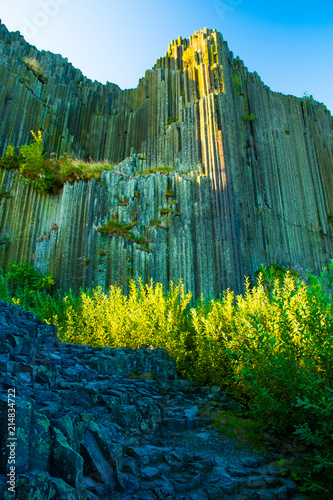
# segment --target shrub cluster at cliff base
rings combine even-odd
[[[35,312],[42,318],[57,325],[59,338],[64,342],[101,346],[137,348],[143,345],[166,348],[175,361],[181,374],[203,384],[220,385],[245,405],[249,416],[256,418],[264,427],[273,426],[278,433],[293,434],[305,444],[306,474],[302,475],[302,468],[298,477],[305,492],[316,495],[328,495],[333,488],[333,429],[332,420],[333,398],[333,308],[332,300],[333,259],[318,279],[309,272],[306,283],[286,273],[284,279],[275,279],[274,268],[263,267],[255,286],[251,287],[247,278],[245,294],[235,297],[232,291],[226,291],[221,300],[199,300],[195,307],[190,307],[191,293],[186,293],[182,284],[170,286],[170,290],[165,294],[162,284],[131,282],[128,296],[124,295],[119,287],[111,286],[107,294],[100,289],[82,291],[78,298],[70,292],[63,297],[59,292],[52,295],[44,289],[31,292],[31,283],[23,277],[27,275],[27,264],[21,280],[16,266],[0,278],[0,297],[8,301],[12,300]],[[44,284],[53,285],[49,276]]]

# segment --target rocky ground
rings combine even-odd
[[[294,482],[286,476],[282,477],[271,456],[262,456],[239,447],[235,441],[221,437],[208,416],[210,408],[227,408],[235,404],[217,387],[199,387],[189,381],[178,379],[174,363],[163,349],[142,348],[138,350],[99,348],[61,343],[57,338],[55,328],[39,321],[35,315],[17,306],[0,301],[0,365],[1,369],[0,424],[0,497],[29,500],[64,499],[166,500],[271,499],[302,499]],[[10,475],[9,450],[9,431],[15,425],[15,448],[11,455],[15,460],[15,494],[8,491]],[[8,421],[8,407],[15,409],[15,423]],[[8,394],[14,394],[10,389],[15,389],[15,406],[8,404]]]

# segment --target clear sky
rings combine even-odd
[[[257,71],[266,85],[273,90],[302,97],[306,93],[333,110],[333,0],[170,0],[166,1],[154,0],[9,0],[0,7],[0,18],[10,31],[19,30],[27,40],[38,48],[62,54],[88,77],[103,83],[109,81],[117,84],[122,88],[135,87],[147,68],[151,68],[159,57],[164,55],[171,40],[179,36],[188,37],[200,28],[215,28],[222,33],[231,50],[243,60],[250,71]]]

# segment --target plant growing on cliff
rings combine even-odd
[[[123,199],[118,201],[117,205],[120,206],[127,206],[129,202],[129,197],[124,197]]]
[[[174,169],[175,168],[166,166],[164,167],[160,167],[152,169],[141,171],[143,172],[137,172],[136,175],[146,175],[158,173],[165,174],[167,174],[174,170]]]
[[[147,246],[148,242],[147,238],[143,237],[138,237],[134,236],[132,232],[129,230],[138,225],[138,221],[134,221],[129,224],[121,224],[115,221],[111,220],[105,224],[101,226],[96,227],[95,230],[104,234],[117,236],[121,236],[127,241],[138,244]]]
[[[239,74],[236,74],[232,79],[234,93],[241,95],[243,95],[242,86],[242,82],[241,78]]]
[[[122,236],[126,239],[130,239],[130,238],[134,237],[130,230],[131,229],[139,223],[136,221],[131,222],[133,223],[127,224],[121,224],[113,220],[109,220],[104,225],[96,227],[96,231],[105,234],[118,236]]]
[[[153,226],[157,226],[161,225],[161,220],[157,219],[154,219],[150,220],[150,225]]]
[[[32,71],[37,78],[42,82],[40,83],[45,83],[46,79],[45,74],[39,63],[36,59],[27,57],[23,59],[23,62],[28,69]]]
[[[73,183],[77,181],[83,180],[87,181],[93,179],[100,181],[103,170],[112,170],[114,166],[103,163],[86,163],[71,159],[67,153],[57,159],[53,153],[50,159],[46,159],[46,153],[43,153],[43,138],[41,130],[35,133],[32,130],[33,140],[29,145],[22,145],[19,150],[20,156],[15,153],[15,148],[11,145],[7,146],[5,157],[0,159],[0,168],[9,169],[18,169],[21,175],[21,180],[27,184],[33,187],[40,192],[47,193],[58,193],[66,182]]]
[[[172,213],[173,213],[173,212],[172,208],[166,207],[164,207],[160,209],[160,214],[162,215],[166,215]]]
[[[256,118],[255,117],[254,113],[252,113],[250,114],[245,116],[243,121],[245,122],[243,123],[247,123],[252,121]]]
[[[12,198],[12,195],[11,197],[10,192],[5,190],[1,187],[0,188],[0,199],[3,198]]]
[[[44,193],[51,192],[56,188],[61,188],[61,181],[59,177],[58,170],[52,162],[47,162],[45,158],[47,153],[43,153],[43,138],[41,130],[36,133],[31,131],[33,138],[32,142],[28,145],[22,145],[19,150],[22,158],[19,168],[19,172],[22,176],[21,179],[25,184],[30,185],[38,191]]]
[[[38,131],[36,135],[32,130],[31,133],[33,136],[33,141],[28,145],[22,145],[19,151],[23,159],[19,171],[24,177],[37,182],[37,184],[44,175],[45,154],[43,154],[43,140],[41,131]]]
[[[174,197],[175,196],[172,190],[170,189],[166,191],[165,191],[164,195],[167,199],[170,198]]]
[[[177,118],[175,117],[171,117],[173,118],[170,118],[165,124],[166,129],[168,127],[174,123],[178,122],[177,121]]]

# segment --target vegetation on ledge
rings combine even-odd
[[[147,238],[134,236],[130,229],[138,225],[138,221],[134,221],[129,224],[121,224],[113,220],[110,220],[104,225],[96,227],[95,230],[104,234],[111,235],[119,236],[123,237],[127,241],[128,241],[142,245],[147,246],[148,242]]]
[[[67,154],[57,159],[53,153],[50,159],[46,159],[46,155],[43,151],[43,140],[41,130],[35,134],[32,130],[33,140],[29,145],[22,145],[19,150],[19,154],[16,154],[15,149],[12,145],[7,146],[5,157],[0,159],[0,168],[7,169],[18,170],[21,175],[21,180],[25,183],[34,187],[37,191],[45,193],[58,193],[66,182],[73,183],[80,180],[89,180],[94,179],[100,181],[103,170],[112,170],[113,166],[101,163],[86,163],[71,159]]]
[[[46,79],[45,74],[39,63],[36,59],[32,58],[27,58],[27,57],[23,59],[23,62],[28,69],[31,70],[41,83],[45,83]]]
[[[160,214],[162,215],[166,215],[170,213],[174,213],[173,212],[172,208],[166,207],[164,207],[160,209]]]
[[[158,173],[165,174],[167,174],[174,170],[174,169],[175,168],[166,166],[164,167],[160,167],[153,169],[148,169],[141,172],[137,172],[136,175],[146,175]]]

